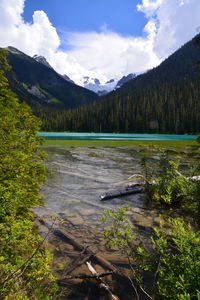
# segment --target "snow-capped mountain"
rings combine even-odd
[[[104,96],[110,92],[119,88],[125,83],[130,80],[136,77],[136,74],[132,73],[130,74],[122,77],[120,80],[116,79],[110,79],[109,81],[102,83],[98,78],[94,78],[89,76],[84,76],[83,79],[82,77],[78,83],[76,83],[72,80],[66,75],[59,75],[67,81],[84,87],[85,88],[94,92],[100,96]],[[44,56],[36,55],[32,57],[37,61],[50,68],[53,69],[53,68],[48,62]],[[11,50],[16,51],[14,48]]]
[[[138,74],[132,73],[131,73],[126,76],[123,76],[120,80],[118,79],[111,79],[108,81],[104,83],[101,83],[99,79],[95,78],[92,78],[88,76],[83,77],[80,82],[81,85],[86,88],[96,93],[100,96],[103,96],[110,92],[119,88],[124,84],[130,80],[134,79]]]
[[[96,93],[100,96],[102,96],[112,91],[115,87],[118,81],[117,79],[112,79],[108,81],[105,83],[101,83],[99,79],[95,78],[92,78],[88,76],[84,76],[81,80],[81,85],[86,88],[90,90],[95,92]]]
[[[49,68],[53,69],[53,68],[48,62],[44,56],[34,55],[33,58],[34,59],[38,62],[41,63]],[[75,84],[74,81],[69,78],[66,74],[62,75],[58,73],[58,75],[59,75],[67,81],[72,83]]]
[[[130,80],[131,80],[136,77],[136,74],[132,73],[128,74],[127,76],[123,76],[117,83],[115,87],[115,89],[117,89],[121,87],[123,86],[121,85],[123,85]]]
[[[48,62],[44,56],[40,56],[36,54],[36,55],[33,56],[33,60],[34,59],[39,62],[52,69],[54,68],[48,63]]]

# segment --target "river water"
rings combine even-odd
[[[133,182],[129,178],[131,175],[141,173],[140,159],[143,155],[140,149],[134,148],[113,147],[97,148],[91,148],[55,147],[45,147],[48,154],[48,159],[47,163],[49,172],[47,181],[42,190],[46,205],[43,209],[40,207],[36,209],[36,214],[47,217],[53,213],[65,220],[66,224],[70,225],[78,237],[83,242],[89,242],[95,250],[104,251],[104,243],[102,235],[103,229],[101,218],[105,209],[116,209],[118,206],[130,204],[131,208],[129,213],[131,222],[139,228],[151,227],[157,223],[159,211],[151,211],[151,215],[140,194],[136,195],[131,195],[102,202],[99,196],[111,191],[116,191],[124,188],[126,184]],[[158,158],[154,155],[152,155],[152,162]]]

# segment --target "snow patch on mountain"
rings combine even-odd
[[[128,74],[127,76],[123,76],[117,83],[115,87],[115,89],[117,89],[121,87],[127,82],[130,80],[131,80],[136,77],[136,74],[132,73]]]
[[[24,53],[15,48],[11,46],[6,47],[5,49],[14,54],[20,55],[23,54],[24,56]]]
[[[52,69],[53,69],[51,65],[50,65],[44,56],[41,56],[36,54],[36,55],[33,56],[33,60],[34,59],[38,62],[39,62],[48,67]]]
[[[102,96],[112,91],[115,87],[118,81],[117,79],[112,79],[102,84],[98,78],[92,78],[88,76],[84,76],[81,80],[80,83],[82,86],[90,90],[95,92],[96,93],[100,96]]]

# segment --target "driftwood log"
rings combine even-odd
[[[85,262],[86,258],[93,258],[101,265],[105,268],[112,271],[113,272],[117,273],[119,272],[117,268],[111,263],[100,255],[95,253],[90,249],[89,248],[84,246],[73,236],[64,230],[63,229],[55,228],[52,231],[53,234],[60,237],[63,240],[69,242],[78,250],[84,252],[87,256],[85,257],[81,263],[82,264]],[[40,216],[39,221],[48,228],[52,227],[51,226],[50,222],[49,222],[43,218],[41,218]],[[68,272],[67,272],[68,274],[70,273]]]
[[[130,179],[135,177],[139,177],[143,178],[143,182],[138,182],[127,186],[123,189],[118,191],[110,192],[104,194],[100,196],[100,200],[103,201],[111,199],[118,197],[121,197],[132,194],[143,193],[146,186],[150,184],[155,184],[155,182],[150,183],[146,182],[145,181],[143,176],[139,174],[134,174],[127,179]],[[200,175],[196,176],[188,177],[186,177],[183,175],[178,171],[176,171],[178,177],[179,176],[180,176],[188,180],[196,181],[200,181]]]
[[[127,195],[140,193],[144,192],[144,188],[146,184],[144,183],[137,183],[130,185],[121,190],[104,194],[100,196],[100,200],[103,201],[111,199],[118,197],[126,196]]]

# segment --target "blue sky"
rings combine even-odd
[[[26,0],[24,14],[23,14],[25,21],[31,22],[34,11],[39,10],[43,10],[47,14],[53,25],[57,28],[58,31],[84,32],[93,31],[100,32],[102,27],[106,26],[110,30],[125,36],[130,35],[140,36],[143,35],[143,31],[146,21],[145,15],[137,10],[137,5],[141,1],[133,0],[68,0],[59,0],[55,1],[51,0]]]
[[[200,27],[200,0],[0,0],[0,47],[13,46],[31,56],[36,54],[44,56],[54,69],[61,74],[66,74],[77,83],[81,85],[81,77],[86,76],[99,78],[102,83],[112,78],[119,78],[130,73],[140,73],[157,66],[163,60],[196,35]]]

